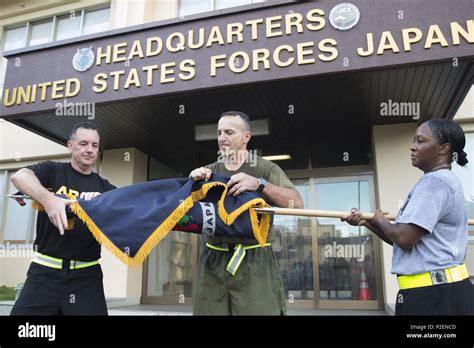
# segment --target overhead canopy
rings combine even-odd
[[[270,135],[255,137],[250,145],[266,154],[289,153],[293,159],[281,163],[284,168],[307,168],[309,158],[314,167],[347,165],[341,153],[351,151],[351,165],[370,163],[370,133],[373,125],[416,121],[420,118],[442,117],[451,119],[474,80],[474,22],[470,17],[472,1],[462,0],[448,4],[441,0],[400,3],[396,1],[363,1],[355,7],[339,7],[337,1],[323,1],[275,6],[258,5],[232,15],[221,11],[210,17],[181,19],[110,32],[6,53],[9,60],[1,111],[3,118],[63,144],[73,124],[91,117],[100,125],[104,149],[135,147],[183,173],[198,165],[215,160],[217,148],[215,141],[195,142],[194,125],[216,123],[219,115],[226,110],[245,111],[252,118],[264,118],[270,121]],[[71,103],[94,110],[94,114],[68,115]]]

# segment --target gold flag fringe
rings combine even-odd
[[[227,194],[227,188],[226,184],[218,182],[204,183],[200,190],[192,192],[166,219],[161,225],[157,227],[140,248],[134,257],[130,257],[127,252],[119,249],[100,229],[90,218],[77,201],[69,206],[73,213],[82,221],[86,224],[96,240],[129,267],[134,267],[143,263],[152,250],[186,214],[193,206],[197,202],[205,198],[210,189],[219,186],[223,188],[222,195],[217,203],[219,216],[224,223],[228,225],[232,224],[236,218],[249,209],[252,230],[254,235],[259,244],[263,246],[266,242],[270,226],[270,215],[262,214],[260,222],[258,219],[258,214],[251,208],[270,207],[262,198],[257,198],[245,203],[237,209],[229,213],[225,209],[224,204],[224,200]],[[40,209],[43,206],[39,205]]]

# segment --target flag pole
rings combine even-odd
[[[350,212],[342,211],[320,210],[305,209],[283,208],[272,207],[270,208],[253,208],[257,213],[275,215],[305,216],[310,217],[318,217],[337,218],[341,218],[351,214]],[[363,213],[361,217],[364,219],[370,219],[374,217],[374,213]],[[386,212],[382,212],[389,221],[394,221],[396,217]],[[474,219],[468,220],[468,225],[474,226]]]

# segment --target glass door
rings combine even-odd
[[[143,287],[144,291],[142,303],[164,304],[191,304],[192,290],[192,281],[197,258],[197,235],[178,231],[171,231],[150,254],[145,265],[145,274]]]
[[[366,228],[351,226],[337,219],[275,215],[273,223],[275,234],[275,240],[272,245],[280,266],[288,308],[367,309],[379,309],[383,305],[382,298],[379,242]],[[192,281],[198,257],[198,235],[174,231],[169,234],[152,252],[144,265],[143,294],[142,303],[167,304],[192,304]],[[353,207],[359,207],[364,211],[374,211],[373,181],[371,176],[337,178],[292,180],[303,199],[306,209],[316,209],[349,211]]]
[[[317,284],[318,308],[373,309],[378,309],[381,294],[380,273],[379,241],[374,237],[372,232],[365,228],[352,226],[335,218],[317,218],[316,228],[317,232],[316,248],[318,269]],[[375,206],[374,201],[372,176],[361,176],[353,177],[322,179],[313,179],[313,184],[316,209],[325,210],[345,211],[349,212],[352,207],[356,207],[365,212],[374,211]]]
[[[279,263],[282,276],[288,308],[314,308],[314,288],[313,265],[313,235],[312,218],[305,217],[274,215],[273,227],[275,231],[276,239],[272,245]],[[309,180],[293,180],[294,185],[301,195],[306,208],[310,206],[310,184]]]

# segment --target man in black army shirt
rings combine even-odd
[[[43,205],[46,211],[38,213],[35,245],[38,253],[29,268],[26,281],[19,297],[12,310],[11,315],[107,315],[107,310],[102,281],[103,276],[99,262],[101,247],[83,223],[77,219],[67,219],[66,208],[68,201],[53,194],[69,194],[85,200],[90,200],[104,192],[114,189],[113,185],[91,170],[98,156],[100,138],[95,124],[91,122],[83,122],[76,125],[71,132],[67,145],[71,155],[71,162],[66,163],[46,161],[19,170],[11,179],[12,183],[22,192]]]
[[[193,298],[193,314],[198,315],[281,315],[286,313],[283,284],[277,260],[270,243],[276,238],[271,228],[266,246],[260,247],[255,240],[244,241],[202,236],[202,243]],[[258,156],[252,156],[247,150],[247,145],[251,137],[249,117],[245,114],[234,110],[222,114],[218,124],[218,144],[222,160],[194,170],[189,175],[194,180],[209,180],[213,173],[230,177],[228,193],[235,196],[245,191],[257,191],[268,203],[281,207],[304,208],[301,196],[279,166]],[[242,248],[246,251],[243,258],[238,257]]]

